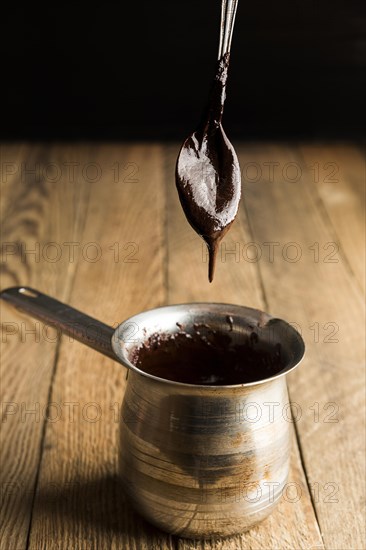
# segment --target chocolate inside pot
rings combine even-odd
[[[241,341],[234,342],[229,332],[210,330],[207,325],[200,327],[192,333],[181,331],[169,334],[154,334],[147,339],[144,344],[133,352],[131,360],[134,365],[145,372],[167,380],[191,384],[208,385],[235,385],[263,380],[279,373],[283,368],[285,361],[280,344],[270,344],[259,341],[258,336],[255,332]]]

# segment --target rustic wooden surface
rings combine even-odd
[[[365,547],[364,509],[365,504],[364,301],[365,262],[364,251],[364,159],[357,145],[238,144],[237,150],[243,172],[243,200],[237,220],[222,244],[214,283],[207,283],[207,257],[202,243],[184,219],[174,185],[174,166],[179,144],[108,144],[50,145],[4,144],[1,148],[1,204],[2,228],[1,289],[15,285],[31,285],[113,326],[138,311],[163,304],[187,301],[222,301],[262,308],[293,323],[302,333],[308,349],[303,365],[287,378],[295,419],[290,483],[296,483],[299,498],[283,498],[272,516],[251,531],[225,540],[198,542],[170,536],[152,527],[132,512],[118,489],[116,447],[119,411],[125,385],[125,372],[120,365],[73,341],[3,304],[1,308],[2,335],[1,350],[1,549],[39,548],[205,550],[268,549],[360,549]]]

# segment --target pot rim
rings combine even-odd
[[[204,389],[218,390],[222,391],[226,389],[243,388],[261,385],[278,379],[286,375],[298,367],[304,358],[305,350],[305,343],[300,333],[291,325],[282,319],[270,315],[264,311],[242,305],[219,302],[189,302],[185,303],[172,304],[148,309],[131,316],[118,325],[113,334],[111,341],[112,348],[121,363],[130,370],[140,375],[160,383],[181,387]],[[212,308],[225,309],[227,308],[245,311],[259,321],[256,327],[263,328],[277,323],[281,323],[295,340],[298,347],[294,352],[294,358],[289,361],[289,365],[285,367],[279,372],[269,377],[256,381],[237,384],[225,385],[195,384],[176,381],[159,377],[144,371],[136,366],[127,358],[123,348],[121,333],[125,325],[129,323],[133,323],[145,316],[149,317],[154,312],[159,312],[173,310],[178,308],[178,310],[200,309],[204,306],[211,310]],[[230,313],[223,313],[224,316]],[[247,317],[243,314],[243,318]]]

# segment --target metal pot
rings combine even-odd
[[[0,297],[48,324],[52,324],[82,342],[121,363],[130,370],[123,402],[120,428],[119,465],[123,487],[137,511],[148,520],[165,531],[185,537],[200,537],[225,536],[245,531],[269,515],[280,499],[288,477],[290,458],[291,424],[285,375],[299,364],[304,354],[304,343],[298,332],[286,322],[254,309],[228,304],[197,303],[165,306],[141,313],[121,323],[116,330],[84,314],[33,289],[16,287],[3,291]],[[189,334],[193,334],[198,324],[212,329],[229,331],[233,341],[240,342],[255,335],[255,343],[281,349],[281,369],[263,380],[228,386],[214,386],[181,383],[157,377],[138,368],[132,362],[133,354],[152,334],[173,334],[183,328]]]

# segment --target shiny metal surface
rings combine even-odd
[[[236,14],[238,0],[222,0],[221,5],[221,13],[220,34],[220,38],[218,54],[218,60],[220,60],[226,53],[230,53],[232,37]]]
[[[289,472],[291,423],[285,374],[299,363],[304,353],[304,346],[300,335],[288,324],[256,310],[224,304],[187,304],[162,308],[140,314],[128,320],[119,327],[112,342],[115,352],[130,369],[122,410],[119,460],[121,477],[124,488],[137,511],[161,529],[185,537],[202,537],[225,536],[246,530],[269,515],[281,496]],[[140,371],[130,363],[129,358],[135,348],[153,332],[178,332],[177,322],[188,332],[195,330],[193,325],[204,321],[215,328],[231,330],[233,339],[242,339],[254,331],[262,341],[282,345],[284,361],[282,374],[262,382],[233,386],[204,386],[177,383],[157,378]],[[227,322],[230,316],[233,322],[232,331]]]

